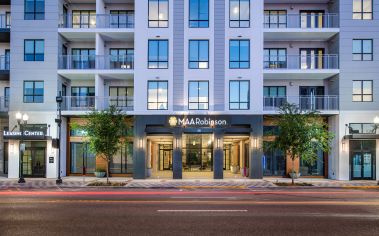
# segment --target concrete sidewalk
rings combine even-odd
[[[156,188],[191,189],[243,189],[266,188],[275,188],[279,187],[274,183],[290,183],[292,179],[286,178],[265,178],[261,180],[256,180],[244,178],[238,179],[225,179],[221,180],[207,179],[184,179],[180,180],[166,179],[157,179],[135,180],[131,178],[113,177],[115,178],[110,178],[111,182],[123,182],[127,184],[123,188],[141,188],[145,189]],[[297,183],[302,183],[313,184],[309,188],[315,187],[332,188],[379,188],[377,181],[340,181],[327,179],[301,178],[296,180]],[[16,179],[11,179],[0,177],[0,189],[18,188],[22,189],[35,188],[39,189],[44,188],[51,188],[58,187],[55,182],[55,179],[26,179],[26,184],[18,184]],[[88,183],[99,182],[105,182],[106,178],[84,177],[63,177],[63,184],[58,186],[65,188],[72,188],[87,187]]]

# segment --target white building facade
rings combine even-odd
[[[132,176],[137,179],[154,178],[262,178],[266,176],[287,176],[291,167],[280,150],[264,151],[263,146],[273,138],[266,135],[276,131],[273,121],[278,113],[278,107],[285,102],[296,103],[302,110],[318,110],[335,136],[331,153],[318,152],[318,161],[311,165],[299,160],[295,166],[302,176],[343,180],[378,179],[379,143],[378,122],[379,118],[379,75],[378,59],[374,52],[379,51],[379,2],[372,0],[284,0],[17,0],[0,2],[0,128],[2,132],[0,154],[0,174],[12,178],[19,178],[21,169],[24,177],[56,178],[58,174],[58,145],[61,151],[60,175],[93,175],[96,170],[104,168],[104,164],[91,153],[82,131],[73,128],[73,124],[85,122],[86,114],[92,109],[105,109],[114,104],[131,119],[130,137],[110,163],[111,176]],[[58,137],[56,98],[62,94],[62,128],[60,141]],[[19,136],[20,127],[15,117],[18,112],[28,115],[27,124],[21,125],[26,135]]]

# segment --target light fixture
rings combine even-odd
[[[220,138],[217,138],[217,148],[220,149]]]
[[[253,137],[252,140],[252,144],[253,148],[256,148],[254,149],[258,148],[258,138],[257,137]]]
[[[139,141],[139,146],[142,150],[143,146],[143,141],[142,137]]]
[[[375,116],[374,121],[375,124],[378,125],[379,125],[379,116]]]
[[[346,141],[344,140],[342,140],[342,151],[345,152],[346,152],[347,147],[346,146]]]
[[[21,120],[22,118],[22,114],[19,112],[16,113],[16,118],[17,120]]]
[[[196,144],[195,139],[192,144],[193,144],[194,147]]]
[[[27,114],[24,114],[22,117],[23,122],[24,121],[28,121],[29,118]]]

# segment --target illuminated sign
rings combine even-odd
[[[204,127],[214,127],[227,126],[229,122],[225,119],[218,119],[211,117],[177,117],[173,116],[171,117],[170,117],[168,122],[170,126],[174,127],[177,126],[185,126]]]
[[[41,131],[36,131],[27,130],[23,131],[23,136],[22,133],[19,131],[3,131],[3,137],[6,139],[21,139],[22,135],[25,139],[44,139],[45,137],[45,132]]]

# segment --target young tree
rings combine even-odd
[[[327,153],[331,148],[331,142],[334,136],[331,132],[328,131],[327,123],[323,121],[320,115],[314,111],[303,111],[296,105],[287,103],[280,107],[279,110],[280,116],[274,121],[278,129],[278,134],[273,141],[268,146],[269,149],[276,149],[283,150],[292,161],[292,184],[294,184],[295,172],[294,167],[294,163],[297,158],[300,158],[307,163],[313,164],[317,159],[317,151],[320,150]]]
[[[116,154],[126,135],[126,132],[128,128],[125,115],[119,110],[114,106],[110,106],[110,108],[100,111],[94,110],[89,113],[88,114],[85,124],[79,126],[86,132],[88,140],[89,146],[91,151],[95,153],[97,158],[102,158],[106,163],[106,168],[107,184],[109,184],[109,164],[115,154]]]

